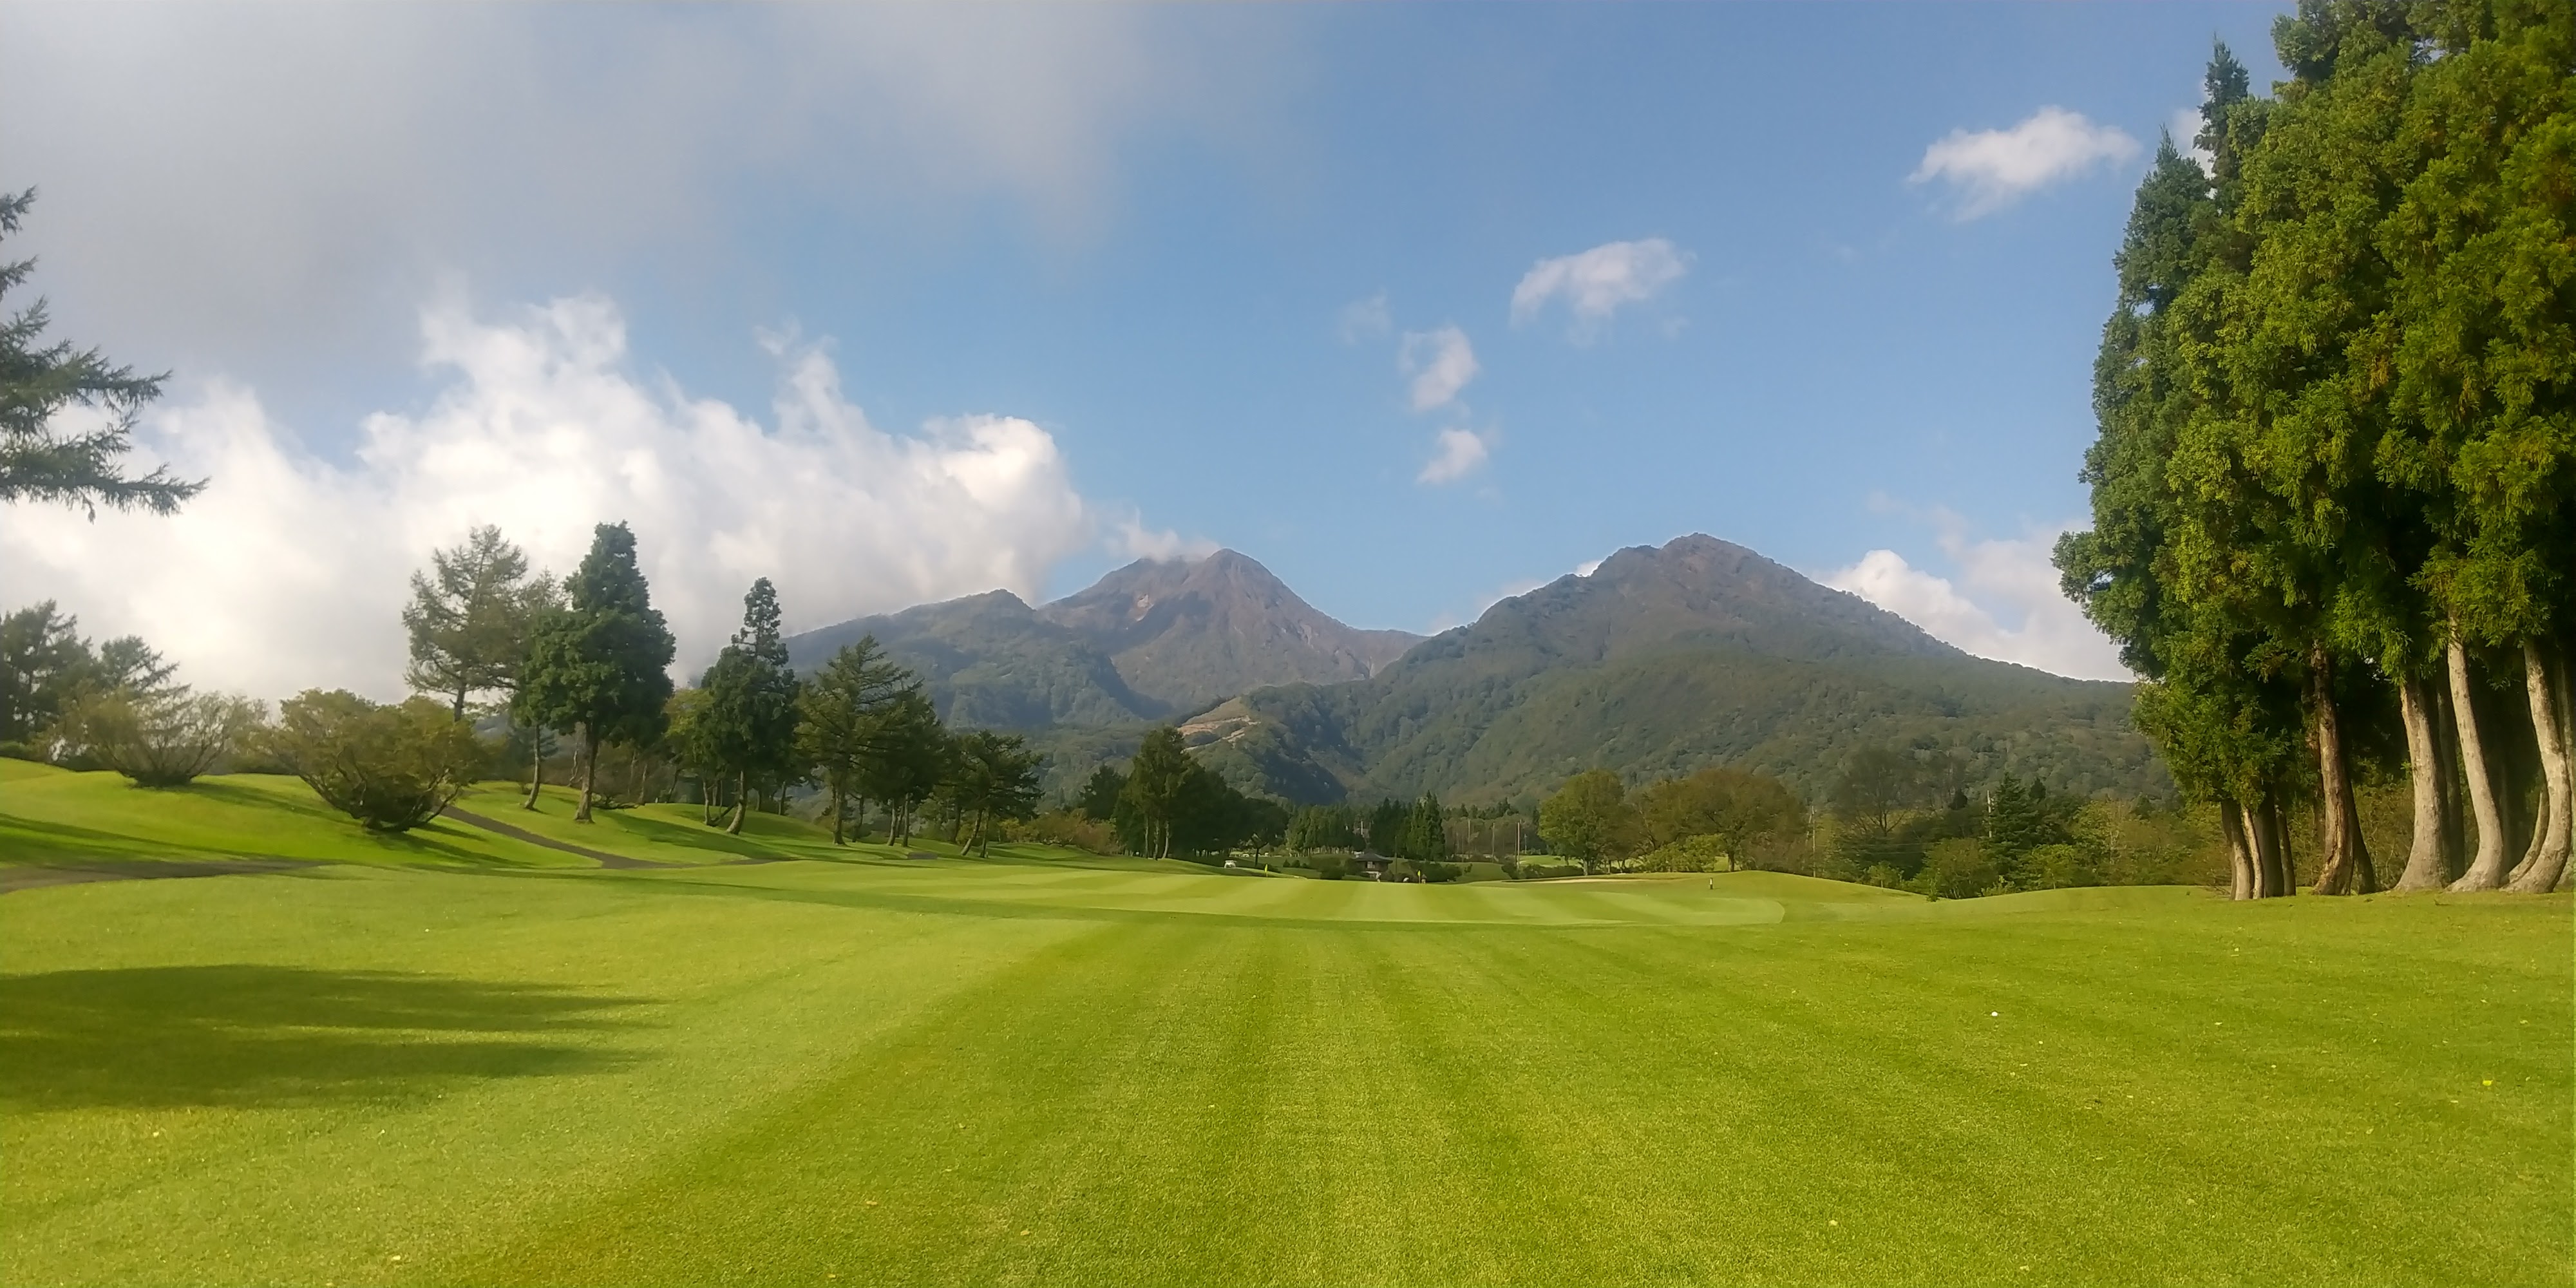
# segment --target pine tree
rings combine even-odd
[[[911,672],[889,660],[872,634],[838,651],[803,688],[798,698],[797,747],[800,759],[820,772],[830,797],[834,844],[844,844],[845,800],[858,792],[869,759],[884,745],[886,719],[896,704],[919,687]]]
[[[789,664],[783,636],[782,616],[773,584],[765,577],[757,580],[745,597],[743,624],[701,681],[708,694],[706,715],[710,750],[718,769],[733,776],[738,798],[726,831],[739,835],[745,823],[755,780],[767,785],[793,769],[797,739],[799,683]]]
[[[673,687],[667,672],[676,646],[660,612],[651,607],[648,584],[638,565],[634,536],[625,523],[596,525],[591,549],[565,587],[565,605],[537,623],[511,713],[520,723],[573,730],[581,756],[582,779],[575,821],[590,822],[598,748],[604,743],[643,745],[660,738]]]
[[[1171,851],[1173,823],[1194,764],[1176,727],[1163,726],[1147,733],[1130,765],[1125,791],[1144,827],[1144,848],[1152,858],[1168,857]]]
[[[142,408],[159,396],[167,375],[137,377],[131,367],[111,365],[97,349],[77,350],[67,341],[36,347],[50,320],[42,298],[0,323],[0,502],[56,502],[79,506],[94,515],[99,505],[169,514],[204,488],[205,482],[173,478],[165,466],[137,479],[121,473],[119,462],[131,449],[131,432]],[[107,412],[105,425],[64,437],[50,423],[58,412],[75,405]],[[0,195],[0,238],[16,234],[36,195],[32,188],[14,195]],[[34,260],[0,262],[0,297],[24,283],[34,268]]]
[[[405,680],[416,690],[450,697],[453,717],[461,721],[473,694],[510,689],[524,660],[535,619],[557,593],[550,577],[529,582],[530,563],[522,550],[504,539],[498,527],[487,525],[473,529],[459,546],[433,551],[433,575],[412,574],[412,599],[401,614],[409,637],[410,661]]]

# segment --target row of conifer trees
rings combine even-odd
[[[2553,889],[2567,869],[2575,817],[2569,647],[2576,630],[2576,275],[2576,8],[2566,0],[2306,0],[2273,31],[2289,79],[2262,97],[2223,45],[2211,60],[2194,156],[2166,141],[2140,188],[2117,264],[2119,292],[2094,371],[2099,435],[2085,462],[2095,522],[2056,549],[2066,588],[2144,678],[2136,714],[2186,791],[2219,807],[2240,899],[2289,893],[2292,806],[2313,801],[2319,818],[2318,893],[2370,892],[2382,879],[2360,835],[2355,766],[2400,757],[2412,779],[2413,838],[2395,889]],[[2534,755],[2537,771],[2519,809],[2500,744]]]

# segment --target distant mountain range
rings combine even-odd
[[[1970,786],[2006,772],[2043,778],[2054,790],[2170,791],[2146,741],[2128,727],[2129,685],[2075,680],[1967,655],[1858,597],[1828,588],[1740,546],[1697,535],[1617,552],[1586,577],[1573,575],[1492,606],[1477,622],[1425,639],[1398,631],[1357,631],[1313,609],[1253,559],[1228,550],[1194,561],[1140,561],[1067,598],[1034,609],[1002,590],[842,624],[790,638],[791,659],[807,668],[866,633],[922,674],[951,723],[1025,731],[1053,757],[1052,785],[1066,790],[1098,763],[1123,758],[1152,723],[1178,721],[1198,757],[1243,787],[1306,803],[1434,791],[1451,800],[1528,799],[1583,769],[1606,765],[1636,779],[1726,762],[1768,770],[1815,796],[1853,749],[1879,743],[1935,752]]]
[[[794,636],[787,641],[792,664],[810,670],[848,643],[872,633],[893,657],[921,673],[944,717],[954,724],[1021,730],[1122,724],[1187,716],[1229,697],[1266,686],[1299,682],[1325,684],[1367,678],[1423,640],[1403,631],[1354,629],[1311,607],[1260,563],[1235,551],[1222,550],[1197,560],[1141,560],[1119,569],[1082,591],[1035,609],[1003,590],[851,621]]]

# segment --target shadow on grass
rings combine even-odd
[[[623,1053],[564,1038],[639,1027],[615,1014],[646,999],[601,996],[556,987],[374,972],[335,971],[258,965],[214,965],[66,971],[0,976],[0,1104],[12,1110],[96,1107],[267,1106],[417,1098],[463,1080],[572,1074],[615,1068],[629,1058]]]
[[[0,813],[0,848],[6,849],[0,860],[39,859],[127,858],[160,854],[213,854],[218,852],[194,845],[156,843],[113,832],[54,822],[43,822]]]

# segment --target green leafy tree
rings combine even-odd
[[[797,699],[799,718],[796,737],[799,759],[820,773],[828,793],[835,845],[843,844],[847,799],[860,793],[867,764],[885,740],[885,726],[890,712],[906,693],[919,690],[919,682],[910,671],[890,661],[872,634],[838,651],[803,687]]]
[[[409,639],[410,662],[405,679],[416,691],[449,696],[453,717],[461,721],[474,694],[511,690],[526,656],[534,623],[559,594],[550,577],[531,581],[528,558],[493,525],[472,529],[463,544],[432,552],[432,571],[411,576],[412,599],[401,614]]]
[[[77,617],[60,613],[55,602],[47,600],[0,617],[0,746],[16,746],[21,754],[42,757],[44,738],[82,694],[121,691],[148,696],[164,691],[175,668],[136,636],[124,636],[94,645],[79,634]]]
[[[790,666],[783,639],[782,618],[773,585],[766,577],[758,579],[745,597],[743,624],[701,681],[709,696],[706,717],[711,750],[720,772],[732,774],[738,798],[726,831],[739,835],[749,811],[754,780],[769,783],[785,776],[793,767],[796,752],[799,683]]]
[[[704,825],[713,826],[721,776],[709,713],[709,692],[701,687],[678,689],[666,703],[664,746],[682,773],[697,779]]]
[[[77,350],[70,342],[40,343],[50,319],[42,298],[0,322],[0,502],[56,502],[79,506],[94,515],[98,506],[169,514],[204,487],[204,481],[177,480],[164,466],[138,478],[121,470],[141,408],[159,396],[166,376],[136,376],[131,367],[111,364],[97,349]],[[32,188],[14,195],[0,195],[0,239],[15,235],[36,194]],[[105,413],[105,423],[83,431],[59,433],[53,425],[54,416],[73,405]],[[0,262],[0,297],[22,285],[33,271],[35,260]]]
[[[891,705],[879,723],[877,737],[862,765],[859,781],[864,796],[883,802],[889,815],[889,843],[903,844],[912,836],[917,806],[929,799],[947,774],[951,756],[951,742],[928,695],[916,688],[903,694]]]
[[[1124,794],[1142,828],[1142,851],[1150,857],[1163,858],[1171,855],[1173,824],[1196,763],[1189,758],[1179,731],[1168,725],[1148,731],[1130,764]]]
[[[1075,808],[1089,819],[1107,823],[1116,817],[1119,802],[1127,783],[1127,777],[1113,766],[1104,764],[1097,767],[1086,781],[1077,798]]]
[[[667,673],[676,645],[659,611],[651,608],[648,584],[638,565],[634,537],[626,524],[598,524],[591,549],[574,575],[565,582],[565,606],[544,614],[537,624],[511,713],[520,723],[572,729],[582,757],[582,780],[575,820],[589,822],[599,746],[604,742],[638,746],[659,739],[673,687]]]
[[[1654,848],[1680,844],[1695,837],[1715,837],[1730,863],[1739,868],[1753,866],[1755,853],[1767,844],[1797,833],[1805,823],[1805,805],[1788,786],[1770,775],[1729,767],[1716,767],[1652,784],[1636,793],[1635,802],[1647,845]]]
[[[1023,736],[976,729],[958,738],[951,777],[955,799],[971,827],[960,848],[971,848],[988,857],[992,825],[999,820],[1032,817],[1039,794],[1044,757],[1027,749]]]
[[[1640,827],[1618,775],[1602,768],[1578,773],[1540,804],[1540,831],[1554,853],[1579,861],[1590,874],[1601,863],[1615,861],[1635,852]]]

